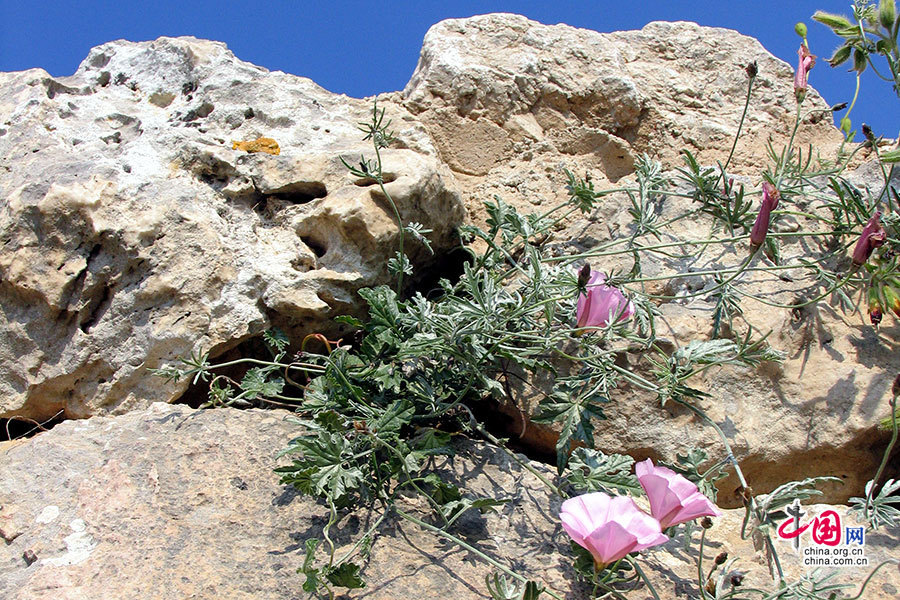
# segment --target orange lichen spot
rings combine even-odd
[[[261,137],[255,140],[243,141],[232,141],[233,146],[233,150],[241,150],[250,153],[262,152],[276,155],[280,154],[280,148],[277,142],[271,138]]]

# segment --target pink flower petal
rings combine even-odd
[[[668,527],[692,520],[701,516],[718,516],[722,514],[713,503],[700,492],[695,484],[666,467],[654,466],[651,459],[636,464],[635,472],[650,502],[652,515],[658,520],[662,528]]]
[[[564,528],[576,543],[587,549],[592,555],[598,566],[604,566],[621,558],[630,553],[663,543],[669,538],[661,533],[660,524],[654,518],[640,510],[631,498],[625,496],[612,498],[604,493],[596,492],[567,500],[562,504],[560,516]]]

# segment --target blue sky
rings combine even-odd
[[[600,0],[460,1],[454,2],[367,0],[334,0],[330,2],[273,0],[246,2],[195,0],[116,1],[82,0],[68,2],[0,0],[0,72],[42,67],[55,76],[70,75],[93,46],[116,39],[147,40],[161,36],[191,35],[225,42],[239,58],[269,68],[308,77],[331,91],[360,97],[403,88],[415,68],[422,40],[429,26],[441,20],[491,12],[515,12],[546,24],[562,23],[603,32],[639,28],[651,20],[690,20],[705,25],[731,28],[759,39],[770,52],[794,65],[799,39],[793,31],[794,22],[807,21],[812,52],[826,59],[839,41],[830,31],[809,18],[818,9],[850,15],[851,0],[774,0],[744,1]],[[900,130],[900,101],[888,85],[867,72],[852,119],[857,130],[862,122],[868,122],[877,134],[895,138]],[[855,78],[844,65],[833,70],[822,60],[810,74],[810,82],[832,104],[852,99]]]

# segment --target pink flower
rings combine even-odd
[[[604,285],[607,277],[604,273],[591,270],[589,279],[587,283],[587,293],[579,295],[577,306],[577,328],[595,328],[606,327],[614,318],[621,322],[627,320],[635,314],[635,308],[632,302],[626,298],[622,292],[616,288]]]
[[[631,498],[624,496],[612,498],[603,492],[596,492],[575,497],[563,502],[560,515],[563,527],[576,543],[588,550],[592,555],[598,568],[602,568],[609,564],[618,560],[630,553],[661,544],[667,541],[668,537],[662,533],[659,522],[639,509]]]
[[[866,224],[858,241],[854,249],[852,257],[853,263],[858,266],[865,264],[871,255],[875,248],[882,246],[886,239],[886,234],[880,223],[881,211],[877,211]]]
[[[751,246],[755,248],[761,246],[766,237],[769,226],[771,211],[777,208],[780,198],[780,194],[774,185],[766,181],[762,185],[763,197],[760,210],[751,232],[750,239]]]
[[[810,70],[814,67],[816,60],[816,56],[811,54],[808,48],[805,44],[801,44],[798,53],[799,60],[794,79],[795,96],[800,100],[805,96],[808,85],[807,77]]]
[[[700,492],[696,485],[684,477],[665,467],[654,466],[651,459],[635,464],[635,473],[649,500],[651,507],[651,513],[660,523],[662,529],[689,521],[702,516],[718,516],[722,514],[710,500]]]

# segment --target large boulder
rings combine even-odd
[[[290,600],[307,596],[301,591],[304,539],[321,537],[329,509],[277,484],[275,455],[298,432],[285,411],[192,410],[186,406],[159,404],[124,415],[66,422],[33,438],[0,444],[0,538],[0,596],[12,600],[75,600],[177,598],[208,598]],[[569,541],[558,519],[560,499],[500,449],[472,441],[458,441],[456,457],[437,457],[433,468],[446,480],[461,485],[466,493],[511,500],[496,511],[481,515],[474,510],[461,517],[451,532],[523,576],[537,579],[563,598],[582,598],[588,593],[573,577]],[[394,515],[378,525],[371,553],[363,563],[368,586],[350,595],[355,598],[484,598],[487,592],[483,581],[494,569],[472,553]],[[687,546],[682,534],[650,552],[642,564],[662,598],[697,596],[698,533]],[[772,586],[764,554],[739,537],[743,510],[727,511],[707,533],[704,572],[722,550],[740,561],[733,567],[745,573],[744,586]],[[343,513],[331,534],[341,556],[374,524],[377,514]],[[867,533],[864,551],[870,567],[898,553],[897,532]],[[888,597],[897,593],[896,565],[887,565],[868,584],[866,599]],[[782,565],[791,578],[810,572],[787,542],[778,544]],[[840,568],[834,581],[853,584],[853,594],[869,570],[865,567]],[[401,508],[429,521],[427,503],[405,496],[399,500]],[[554,477],[546,465],[530,464],[548,478]],[[804,507],[812,516],[830,507]],[[845,525],[856,525],[839,507]]]
[[[510,13],[441,21],[427,32],[417,67],[403,93],[404,105],[428,126],[443,160],[457,173],[488,177],[495,185],[515,173],[525,180],[514,186],[517,197],[543,193],[529,175],[550,164],[556,172],[558,161],[577,161],[613,182],[632,172],[635,158],[645,152],[667,163],[679,162],[682,147],[692,151],[702,163],[713,164],[729,152],[743,112],[747,88],[747,65],[755,61],[759,72],[732,167],[753,172],[766,160],[766,140],[778,145],[789,138],[796,114],[791,66],[770,54],[757,40],[726,29],[703,27],[687,22],[652,22],[640,30],[605,34],[560,24],[547,26]],[[813,89],[804,106],[822,111],[801,124],[797,140],[831,148],[843,139],[828,118],[827,105]]]
[[[4,202],[0,220],[0,417],[15,415],[41,420],[59,413],[69,419],[122,411],[179,398],[188,382],[167,383],[147,373],[194,351],[210,351],[213,357],[275,325],[295,334],[334,330],[333,316],[359,311],[358,289],[391,281],[385,264],[397,249],[399,229],[391,206],[372,180],[354,178],[340,162],[342,156],[355,163],[363,153],[373,156],[357,125],[371,118],[372,102],[335,95],[304,78],[266,70],[236,59],[223,44],[191,38],[161,38],[151,43],[112,42],[93,49],[72,77],[52,78],[41,69],[1,74],[0,112],[6,119],[0,130],[0,196]],[[464,209],[449,171],[441,164],[427,136],[406,111],[392,106],[387,115],[399,140],[383,154],[388,189],[405,222],[420,222],[428,229],[438,257],[457,245],[455,228],[464,220]],[[234,144],[262,137],[276,140],[280,154],[233,149]],[[406,243],[412,263],[425,268],[433,259],[422,247]]]

